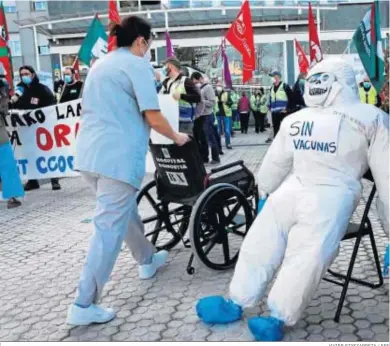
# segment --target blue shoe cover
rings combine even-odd
[[[253,318],[248,320],[248,326],[256,341],[279,341],[283,340],[284,334],[283,330],[284,322],[277,319],[273,317],[259,317]]]
[[[242,313],[242,309],[239,305],[235,304],[230,300],[226,300],[223,296],[209,296],[199,300],[196,306],[196,311],[198,316],[204,323],[209,324],[225,324],[233,322],[241,319]]]

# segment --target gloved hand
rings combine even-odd
[[[257,210],[257,214],[259,214],[260,213],[262,209],[265,204],[266,200],[266,198],[263,199],[262,197],[261,199],[259,199]]]
[[[390,262],[389,244],[386,249],[385,258],[384,256],[384,261],[383,276],[387,277],[389,274],[389,267],[390,265],[389,260]]]
[[[257,208],[257,214],[259,214],[264,206],[266,201],[268,197],[267,193],[261,190],[259,190],[259,200]]]

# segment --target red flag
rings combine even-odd
[[[307,73],[308,71],[309,66],[309,62],[303,49],[297,40],[295,38],[295,43],[297,58],[298,58],[299,68],[301,73]]]
[[[317,28],[315,22],[314,15],[312,10],[311,3],[309,3],[309,14],[308,12],[309,19],[308,17],[309,25],[309,32],[310,54],[310,66],[314,66],[314,65],[322,60],[323,60],[323,55],[318,35]]]
[[[109,25],[118,24],[120,24],[120,18],[119,14],[115,0],[109,0],[109,12],[108,16],[109,20]],[[108,39],[108,52],[109,52],[116,49],[116,37],[114,36],[109,36]]]
[[[6,18],[2,1],[0,3],[0,63],[3,65],[4,69],[5,76],[9,84],[11,92],[13,91],[13,70],[12,66],[11,53],[8,45],[9,35],[8,31]]]
[[[75,78],[77,81],[81,80],[80,74],[79,61],[78,57],[77,56],[73,64],[73,68],[75,72]]]
[[[246,0],[243,5],[237,17],[231,26],[227,34],[226,35],[226,39],[231,43],[234,48],[240,52],[242,56],[243,66],[243,83],[248,82],[252,77],[252,73],[255,69],[255,57],[254,40],[250,7],[248,0]]]

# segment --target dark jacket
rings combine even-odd
[[[294,85],[292,92],[293,96],[291,113],[292,112],[294,112],[306,107],[304,100],[304,84],[301,83],[299,78]]]
[[[36,109],[49,106],[56,104],[56,100],[54,95],[50,89],[39,81],[38,77],[35,77],[30,85],[26,86],[22,81],[16,86],[22,88],[23,92],[22,96],[18,100],[17,102],[12,105],[12,108],[15,109],[27,110]]]
[[[81,81],[76,81],[75,83],[71,85],[67,84],[66,83],[60,99],[59,103],[63,103],[75,100],[81,97],[82,88],[83,86],[83,82]]]
[[[0,78],[0,145],[2,145],[8,142],[9,140],[8,133],[7,133],[4,119],[7,114],[8,110],[9,92],[9,87],[7,82],[5,82],[5,78]]]

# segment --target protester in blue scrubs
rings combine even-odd
[[[134,15],[123,19],[120,25],[116,25],[111,34],[116,35],[118,49],[108,54],[92,67],[85,82],[82,105],[83,112],[77,143],[75,167],[92,187],[96,193],[97,206],[94,221],[94,231],[79,283],[77,297],[69,309],[67,323],[74,325],[88,325],[92,323],[106,323],[116,316],[113,310],[96,305],[103,288],[111,273],[124,240],[129,248],[132,255],[139,264],[139,279],[151,279],[158,269],[165,264],[168,256],[166,251],[157,252],[154,246],[144,237],[144,229],[137,208],[136,196],[145,174],[146,156],[151,128],[174,141],[177,145],[184,145],[188,140],[188,136],[174,131],[160,111],[153,70],[148,52],[151,46],[152,36],[150,23]]]
[[[16,197],[24,197],[24,189],[18,172],[17,165],[14,156],[12,147],[10,143],[4,119],[8,112],[9,92],[9,86],[5,76],[4,68],[0,65],[0,178],[2,194],[2,198],[7,199],[7,208],[10,209],[21,206],[21,202]]]

